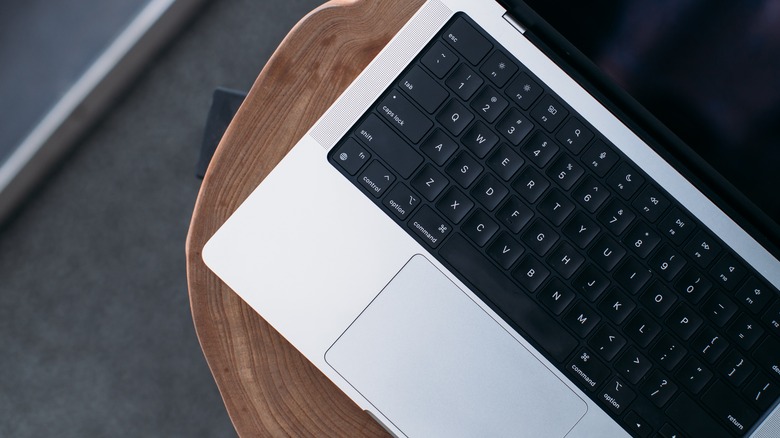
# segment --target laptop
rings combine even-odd
[[[726,193],[674,159],[675,139],[585,64],[530,8],[518,1],[429,0],[205,245],[202,258],[211,269],[363,409],[395,436],[543,436],[547,437],[638,436],[780,436],[780,296],[780,265],[770,238],[740,212],[751,210],[723,202]]]

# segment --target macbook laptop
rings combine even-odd
[[[720,190],[674,157],[675,139],[589,67],[523,3],[486,0],[429,0],[206,244],[202,257],[211,269],[362,408],[397,436],[601,436],[779,436],[780,416],[775,402],[780,394],[780,266],[769,238]]]

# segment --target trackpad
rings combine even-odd
[[[407,435],[412,437],[455,436],[565,436],[586,413],[587,405],[548,369],[424,257],[418,255],[413,257],[330,349],[326,354],[326,361],[373,405]]]

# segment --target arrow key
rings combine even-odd
[[[659,431],[660,436],[664,438],[681,438],[682,434],[678,430],[676,427],[668,423],[666,423]]]
[[[642,437],[648,437],[652,432],[648,424],[634,411],[631,411],[625,416],[624,421],[628,429],[634,432],[637,436]]]

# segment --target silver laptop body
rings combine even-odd
[[[643,435],[649,426],[630,407],[624,411],[620,405],[621,378],[605,377],[596,382],[587,373],[592,360],[606,362],[582,339],[558,364],[528,339],[435,256],[437,232],[412,222],[404,228],[391,217],[390,207],[383,210],[329,161],[329,154],[367,111],[374,110],[377,100],[398,83],[399,76],[453,17],[461,12],[482,29],[637,166],[774,287],[780,287],[780,263],[523,35],[523,28],[494,0],[429,0],[217,232],[204,249],[203,260],[226,283],[351,398],[397,436],[544,436],[593,437]],[[721,421],[717,429],[754,436],[780,436],[780,414],[774,406],[748,430],[737,419]],[[652,434],[679,430],[674,420],[669,420],[669,428],[653,428]],[[674,397],[667,408],[685,406]],[[628,424],[636,417],[638,431]],[[632,389],[637,398],[643,389]]]

